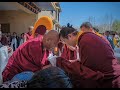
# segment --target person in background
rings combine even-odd
[[[24,33],[22,33],[20,38],[20,42],[19,46],[24,43]]]
[[[112,38],[110,36],[110,31],[105,31],[105,36],[110,43],[112,47],[113,50],[115,48]]]
[[[12,55],[13,51],[11,47],[10,48],[7,42],[6,44],[7,38],[4,38],[1,32],[0,37],[0,85],[3,81],[2,76],[2,72],[4,69],[7,63],[10,56]]]
[[[32,35],[32,31],[34,27],[33,26],[29,26],[28,31],[28,32],[24,34],[24,42],[25,42],[33,38]]]
[[[97,35],[107,42],[107,43],[111,44],[110,43],[103,35],[99,33],[99,29],[95,27],[93,27],[93,29],[96,35]]]
[[[7,36],[8,44],[10,47],[12,39],[11,34],[12,33],[8,33]]]
[[[118,43],[116,38],[115,37],[115,33],[113,33],[112,36],[113,43],[116,48],[117,44]]]
[[[99,32],[99,29],[95,27],[93,27],[94,32],[99,36],[101,37],[102,36]]]
[[[119,48],[120,37],[119,36],[117,32],[115,32],[114,41],[115,46],[118,48]]]
[[[2,40],[2,32],[0,27],[0,47],[2,47],[1,38]],[[1,25],[1,24],[0,23],[0,25]]]
[[[11,46],[13,49],[14,52],[16,50],[18,45],[17,44],[17,33],[15,32],[13,32],[12,41],[11,42]]]
[[[6,37],[4,40],[6,40],[4,42],[6,43],[3,43],[3,36],[1,30],[0,33],[0,48],[4,46],[7,46],[8,50],[8,53],[11,53],[12,52],[12,48],[10,47],[9,46],[7,42],[7,41]]]

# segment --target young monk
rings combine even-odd
[[[49,59],[49,60],[53,66],[57,66],[61,68],[68,73],[74,85],[74,87],[85,88],[120,88],[120,65],[118,61],[115,57],[112,47],[104,40],[100,37],[94,33],[90,32],[92,28],[92,25],[88,22],[86,22],[81,25],[81,30],[85,32],[79,36],[78,35],[75,29],[67,28],[62,28],[62,30],[60,32],[60,36],[61,40],[72,46],[76,46],[76,42],[79,48],[79,53],[81,61],[77,61],[73,63],[71,63],[64,59],[60,57],[54,57],[51,59]]]
[[[40,37],[30,40],[29,41],[22,44],[13,54],[8,61],[8,63],[5,69],[2,74],[3,76],[3,80],[6,81],[11,79],[15,75],[21,72],[26,71],[30,71],[35,72],[42,69],[42,67],[49,64],[47,58],[49,54],[49,51],[47,50],[50,50],[57,45],[57,44],[59,40],[59,35],[57,31],[53,30],[49,31],[48,33],[44,34],[43,39]]]

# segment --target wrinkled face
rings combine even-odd
[[[64,44],[75,47],[76,45],[76,36],[75,36],[71,34],[70,35],[69,33],[68,38],[63,38],[61,35],[60,39]]]
[[[51,50],[49,51],[53,51],[55,47],[57,47],[59,40],[59,38],[51,39],[47,38],[45,41],[45,45],[46,49]]]

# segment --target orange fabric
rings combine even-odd
[[[77,36],[77,40],[76,44],[78,44],[78,39],[83,32],[81,29]]]
[[[34,25],[34,28],[32,32],[32,36],[34,36],[36,28],[40,25],[44,25],[45,26],[47,30],[52,30],[53,28],[53,23],[51,18],[47,16],[45,16],[41,17]]]
[[[100,36],[101,37],[103,36],[97,32],[96,31],[96,35]]]

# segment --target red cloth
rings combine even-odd
[[[62,49],[64,45],[62,42],[59,42],[58,44],[58,48],[60,51],[61,53],[62,51]]]
[[[42,69],[42,67],[49,64],[48,59],[47,61],[48,54],[49,56],[49,51],[45,50],[43,50],[43,48],[42,37],[39,37],[34,39],[27,41],[29,42],[26,42],[19,47],[13,54],[8,61],[8,63],[5,69],[2,74],[3,76],[3,80],[6,81],[12,79],[13,76],[21,72],[26,71],[31,71],[35,72]]]
[[[106,88],[116,87],[120,87],[120,65],[114,55],[114,53],[110,45],[111,44],[109,44],[98,36],[93,33],[89,33],[91,32],[87,33],[83,33],[79,38],[78,43],[79,49],[79,53],[81,60],[81,62],[75,62],[71,63],[64,59],[59,57],[58,59],[57,57],[57,66],[61,68],[67,72],[73,82],[74,86],[74,87],[85,88],[87,87],[92,88],[90,87],[94,88],[99,87],[103,88],[108,87]]]
[[[61,55],[61,57],[67,60],[73,60],[77,59],[77,51],[76,50],[74,51],[70,50],[67,46],[68,45],[64,45],[63,47],[63,51]]]
[[[24,37],[26,37],[26,41],[33,39],[33,36],[28,33],[25,33]]]

